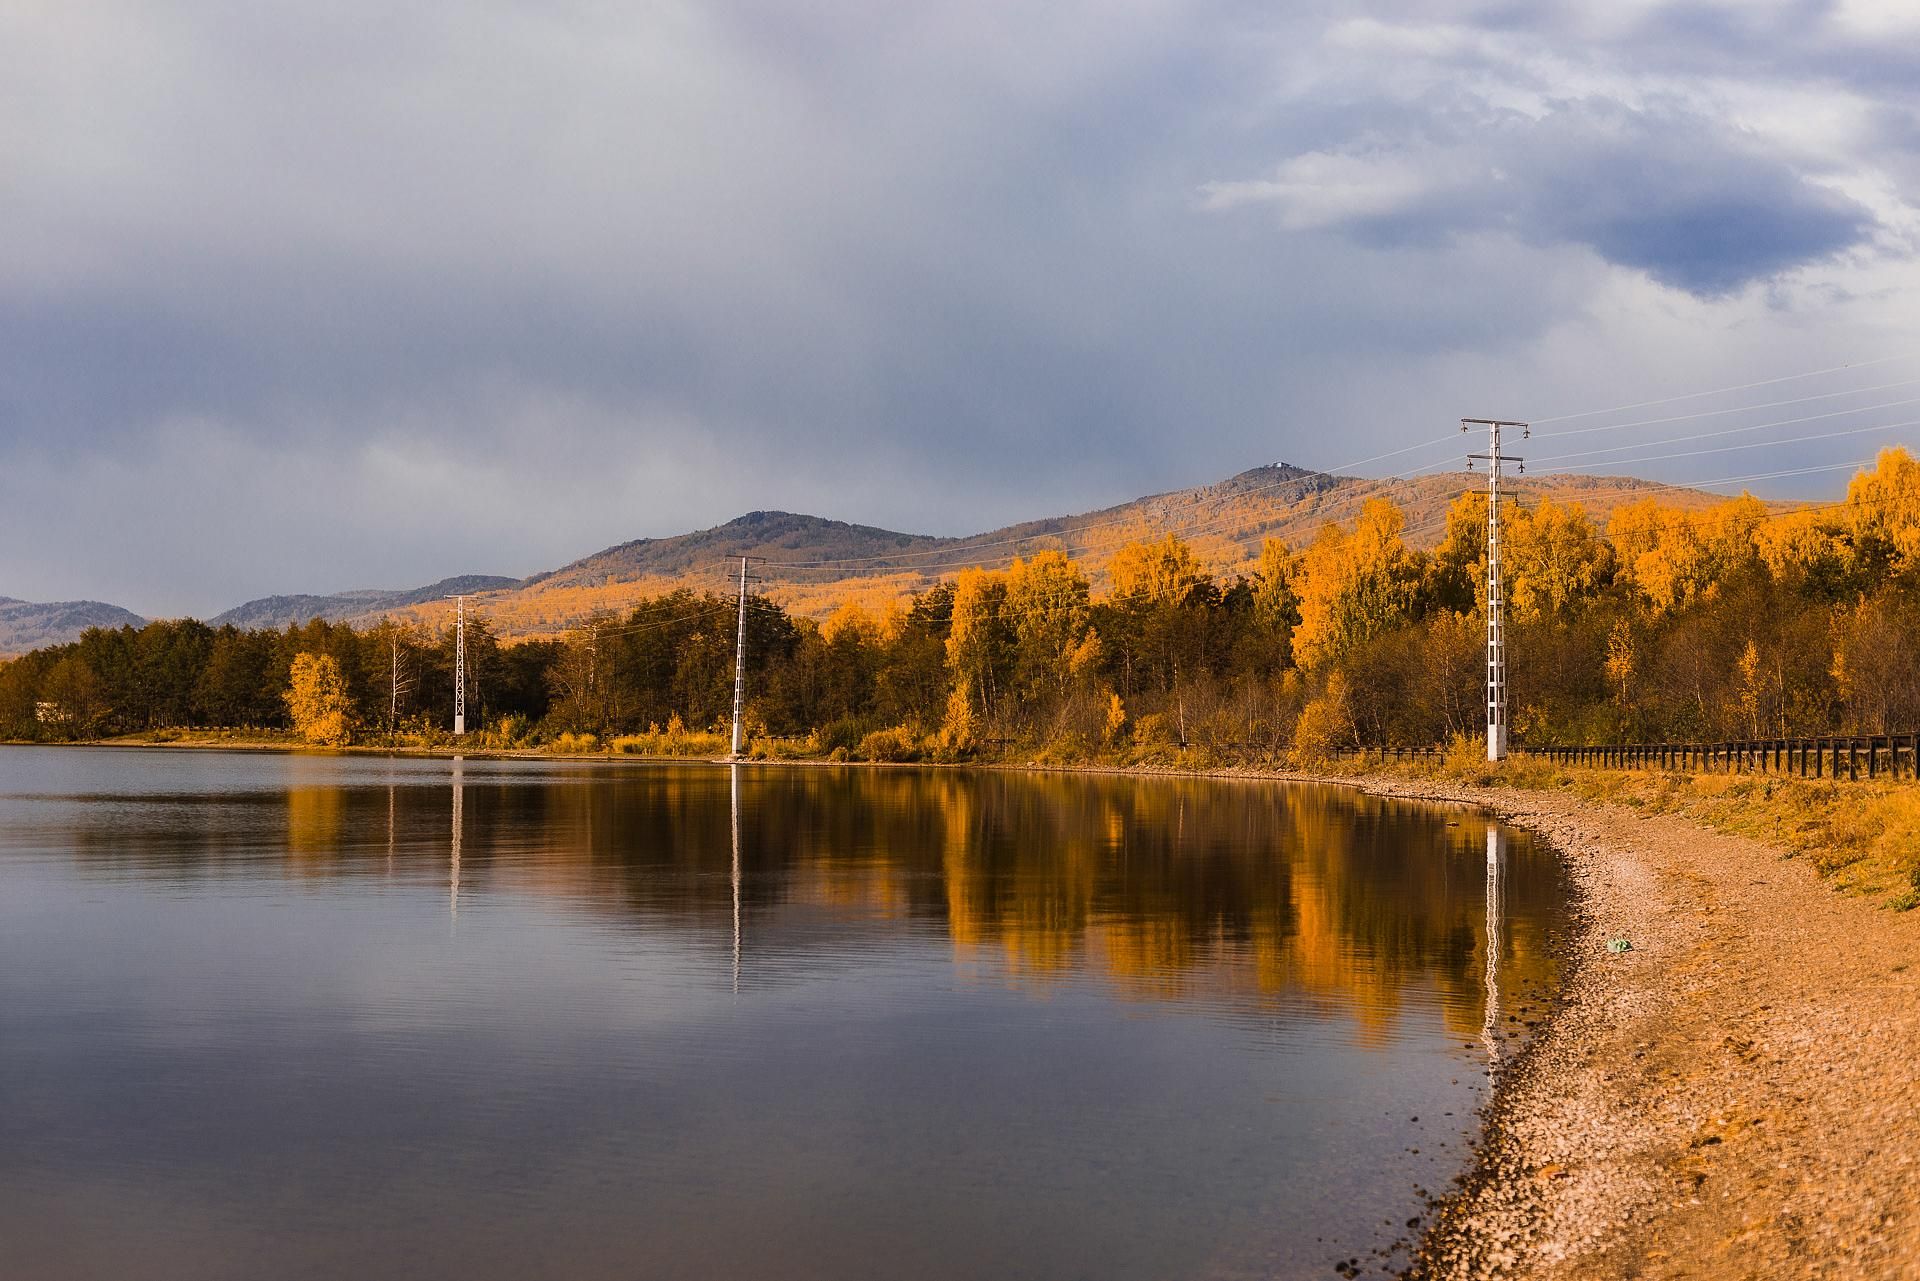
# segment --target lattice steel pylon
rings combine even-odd
[[[1499,494],[1503,463],[1512,462],[1524,469],[1523,459],[1501,453],[1501,429],[1515,427],[1522,429],[1523,438],[1531,433],[1525,422],[1468,418],[1460,420],[1463,432],[1476,425],[1489,428],[1489,453],[1468,455],[1469,471],[1475,459],[1484,459],[1488,465],[1487,628],[1487,722],[1486,745],[1488,762],[1498,762],[1506,756],[1508,733],[1508,707],[1499,531]]]

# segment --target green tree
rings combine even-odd
[[[104,683],[94,669],[79,652],[70,652],[53,664],[41,686],[42,707],[36,708],[36,714],[70,738],[94,737],[105,729],[111,712]]]

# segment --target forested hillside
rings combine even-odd
[[[748,617],[749,726],[761,749],[893,758],[1007,755],[1073,758],[1161,753],[1181,745],[1218,752],[1315,754],[1343,744],[1426,744],[1478,731],[1482,717],[1486,499],[1476,488],[1424,521],[1387,496],[1364,496],[1349,519],[1326,521],[1298,547],[1267,537],[1256,560],[1229,573],[1212,570],[1193,543],[1170,535],[1120,543],[1094,568],[1057,550],[1025,550],[1001,569],[965,568],[880,611],[850,600],[820,621],[756,596]],[[1920,729],[1920,463],[1892,449],[1852,481],[1844,502],[1781,512],[1747,496],[1702,506],[1642,496],[1599,520],[1581,503],[1539,496],[1502,508],[1514,733],[1519,742],[1722,737]],[[183,621],[91,630],[76,644],[44,648],[0,668],[0,732],[21,739],[83,738],[177,726],[290,726],[317,701],[345,736],[373,742],[436,742],[450,724],[452,637],[448,628],[390,619],[366,629],[324,622],[259,632]],[[469,713],[474,745],[606,744],[622,736],[702,731],[722,724],[730,705],[735,603],[724,594],[680,589],[592,619],[557,638],[504,644],[485,615],[468,625]],[[306,655],[304,692],[288,703],[290,671]]]
[[[1461,473],[1378,480],[1329,475],[1279,463],[1248,470],[1222,482],[1151,496],[1081,515],[1050,517],[955,539],[906,534],[792,513],[759,511],[697,533],[621,544],[484,598],[479,606],[505,636],[554,636],[600,612],[629,610],[646,599],[682,589],[724,591],[738,556],[764,558],[762,593],[792,613],[823,619],[850,601],[879,614],[967,568],[1005,568],[1017,557],[1055,549],[1077,562],[1096,594],[1109,586],[1109,565],[1122,547],[1177,531],[1206,573],[1223,582],[1255,573],[1268,539],[1301,546],[1324,522],[1351,519],[1369,498],[1390,498],[1406,515],[1406,540],[1416,548],[1429,548],[1443,535],[1448,504],[1478,479]],[[1717,501],[1711,494],[1628,478],[1555,475],[1514,478],[1514,491],[1524,498],[1577,501],[1599,522],[1620,504],[1653,495],[1674,507],[1694,509]],[[437,625],[449,607],[436,598],[407,611],[408,618]]]
[[[813,516],[773,511],[753,512],[707,530],[616,545],[525,580],[489,575],[460,575],[416,588],[274,595],[251,600],[212,616],[210,624],[244,629],[285,628],[318,619],[368,627],[384,619],[444,627],[456,593],[478,598],[470,603],[503,638],[554,637],[607,611],[624,612],[651,598],[679,591],[726,591],[741,555],[762,560],[763,594],[792,613],[823,619],[850,601],[881,613],[966,568],[998,568],[1038,550],[1061,550],[1080,564],[1096,592],[1105,589],[1112,555],[1127,544],[1178,531],[1207,572],[1223,579],[1253,573],[1269,537],[1298,545],[1329,519],[1349,519],[1368,497],[1391,497],[1408,516],[1407,541],[1428,548],[1440,537],[1448,502],[1477,481],[1463,474],[1380,480],[1343,477],[1277,464],[1252,469],[1221,482],[1147,497],[1082,515],[1049,517],[961,538],[908,534]],[[139,623],[139,615],[96,601],[34,605],[0,599],[0,656],[74,640],[87,627]],[[1621,503],[1652,494],[1687,509],[1714,502],[1711,494],[1631,479],[1555,475],[1515,480],[1518,495],[1578,500],[1597,521]]]

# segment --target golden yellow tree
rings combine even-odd
[[[1296,656],[1302,665],[1311,668],[1337,657],[1354,645],[1410,619],[1418,585],[1419,564],[1400,536],[1405,520],[1399,508],[1386,499],[1368,500],[1351,533],[1334,524],[1326,525],[1300,559],[1294,579],[1301,619],[1292,639]]]
[[[1764,725],[1771,727],[1772,717],[1768,714],[1776,701],[1773,674],[1767,670],[1757,642],[1749,637],[1735,666],[1735,697],[1745,732],[1751,737],[1758,737]]]
[[[1854,569],[1853,540],[1841,519],[1815,510],[1801,510],[1773,517],[1760,526],[1755,535],[1757,550],[1770,575],[1777,581],[1796,584],[1813,580],[1836,582]]]
[[[1747,494],[1698,513],[1685,512],[1649,498],[1617,508],[1609,523],[1609,534],[1626,577],[1644,596],[1655,613],[1673,612],[1713,594],[1721,582],[1761,559],[1759,531],[1767,519],[1764,504]]]
[[[1848,487],[1847,508],[1858,544],[1869,551],[1885,557],[1894,572],[1903,572],[1920,566],[1920,464],[1901,446],[1880,451],[1874,467],[1855,476]]]
[[[1543,617],[1564,616],[1579,602],[1593,596],[1612,575],[1613,553],[1579,505],[1560,505],[1547,496],[1532,511],[1518,510],[1503,526],[1503,553],[1506,563],[1506,582],[1515,622],[1531,622]]]
[[[1338,748],[1355,745],[1355,729],[1349,685],[1343,673],[1335,671],[1329,678],[1323,692],[1308,702],[1301,712],[1294,730],[1294,756],[1297,763],[1310,764],[1325,760]]]
[[[846,601],[834,610],[821,625],[822,638],[829,644],[872,645],[878,643],[883,634],[883,626],[857,601]]]
[[[1116,552],[1108,566],[1115,598],[1149,604],[1179,603],[1193,587],[1207,581],[1207,577],[1188,544],[1171,534],[1159,540],[1127,543]]]
[[[951,625],[946,643],[948,666],[953,679],[955,697],[972,707],[979,717],[990,717],[1009,673],[1014,651],[1013,637],[1003,615],[1007,592],[1007,576],[977,568],[960,571],[955,580]]]
[[[1074,656],[1088,640],[1089,583],[1074,564],[1060,551],[1048,550],[1035,553],[1030,559],[1015,559],[1006,574],[1005,612],[1016,642],[1016,659],[1022,688],[1031,693],[1048,686],[1064,690],[1073,675]]]
[[[1458,612],[1484,608],[1488,499],[1484,490],[1474,489],[1463,492],[1447,509],[1444,535],[1430,557],[1434,599],[1442,606]]]
[[[1294,556],[1287,543],[1270,537],[1263,540],[1261,552],[1255,577],[1254,592],[1256,603],[1263,608],[1291,607],[1291,581]]]
[[[283,696],[296,731],[310,742],[332,746],[345,745],[351,739],[352,705],[345,678],[337,662],[331,655],[302,652],[296,655],[290,667],[288,687]]]
[[[1614,690],[1617,704],[1624,709],[1628,702],[1631,684],[1636,668],[1636,657],[1631,627],[1625,619],[1615,621],[1608,638],[1604,666],[1605,675]]]

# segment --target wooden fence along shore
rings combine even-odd
[[[1894,735],[1864,735],[1644,744],[1512,746],[1511,753],[1590,767],[1682,769],[1778,774],[1849,781],[1880,778],[1920,778],[1920,732]],[[1344,758],[1392,760],[1439,760],[1444,754],[1444,748],[1430,747],[1342,748],[1336,753]]]

